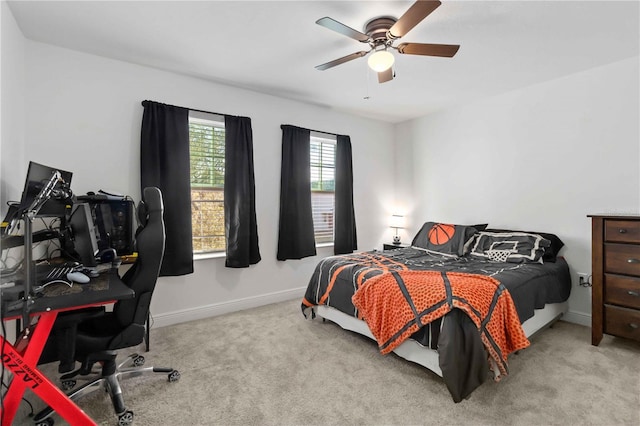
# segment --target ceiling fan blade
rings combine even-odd
[[[378,82],[380,83],[384,83],[390,81],[394,78],[394,74],[393,69],[391,66],[390,68],[384,71],[380,72],[378,72]]]
[[[366,42],[369,40],[369,36],[365,34],[351,28],[329,17],[324,17],[317,20],[316,23],[317,24],[334,31],[351,38],[361,42]]]
[[[388,33],[389,38],[396,39],[404,36],[413,28],[437,8],[441,5],[441,1],[428,1],[418,0],[407,10],[389,30]]]
[[[325,70],[341,64],[366,55],[369,51],[362,51],[356,52],[351,54],[329,62],[316,66],[314,67],[318,70]]]
[[[460,47],[459,45],[433,44],[412,43],[402,43],[397,46],[398,53],[407,54],[431,56],[448,57],[453,57],[457,52]]]

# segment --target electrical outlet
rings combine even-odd
[[[577,272],[578,280],[578,285],[582,287],[590,287],[591,285],[589,281],[589,274],[585,273]]]

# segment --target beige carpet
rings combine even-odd
[[[392,355],[380,356],[374,342],[319,319],[304,320],[296,300],[189,323],[152,330],[151,351],[145,355],[148,365],[171,366],[181,371],[182,377],[177,383],[168,383],[165,375],[138,377],[124,382],[126,405],[135,412],[134,425],[421,425],[480,425],[487,424],[522,425],[640,425],[640,344],[606,336],[599,347],[590,346],[590,329],[561,321],[535,337],[530,348],[510,357],[511,374],[500,383],[487,382],[474,392],[468,400],[454,405],[441,378],[425,369]],[[116,425],[107,394],[98,392],[78,402],[100,425]],[[15,424],[31,424],[24,404]],[[41,406],[32,395],[28,396],[37,408]],[[56,417],[56,425],[66,423]]]

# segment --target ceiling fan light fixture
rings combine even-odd
[[[368,64],[371,69],[377,72],[382,72],[388,70],[393,64],[395,60],[393,54],[386,50],[379,50],[373,53],[368,59]]]

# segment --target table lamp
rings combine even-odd
[[[395,229],[395,234],[393,237],[393,244],[398,245],[401,243],[401,239],[399,234],[398,233],[398,229],[403,228],[404,228],[404,216],[395,214],[391,216],[390,225],[390,227]]]

